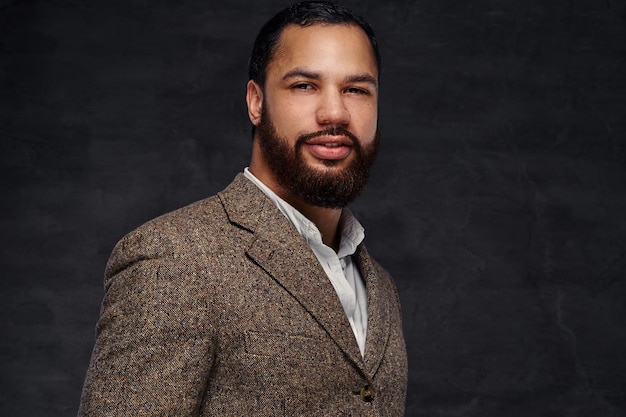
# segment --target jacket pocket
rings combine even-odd
[[[327,345],[327,341],[321,338],[299,335],[280,333],[274,333],[251,331],[247,331],[245,338],[245,350],[247,354],[257,356],[279,359],[296,359],[300,361],[317,361],[319,362],[328,360],[329,351],[333,347]]]

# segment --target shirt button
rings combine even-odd
[[[375,392],[373,388],[367,385],[362,388],[361,387],[360,393],[361,397],[364,402],[371,402],[374,400],[375,396]]]

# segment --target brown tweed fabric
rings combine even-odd
[[[388,274],[360,246],[356,256],[367,287],[369,316],[365,360],[361,355],[339,299],[314,254],[286,218],[257,187],[240,174],[229,187],[217,195],[152,220],[123,238],[115,247],[106,269],[104,300],[96,332],[97,337],[80,404],[79,416],[403,416],[407,378],[407,361],[396,288]],[[374,393],[368,397],[366,387]]]

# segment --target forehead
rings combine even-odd
[[[343,69],[345,71],[353,71],[359,73],[368,73],[377,78],[378,74],[374,51],[368,36],[359,26],[352,24],[315,24],[308,26],[302,26],[293,24],[286,27],[280,35],[274,54],[268,65],[268,73],[273,70],[282,70],[287,71],[295,67],[306,67],[313,70]]]

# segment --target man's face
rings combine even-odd
[[[338,208],[344,206],[357,196],[365,185],[368,170],[374,159],[378,143],[377,124],[378,75],[375,58],[368,37],[359,27],[352,25],[317,25],[307,27],[289,26],[283,31],[274,55],[267,69],[264,90],[257,87],[259,101],[248,100],[250,118],[257,127],[253,160],[250,168],[254,174],[285,198],[295,198],[316,206]]]

